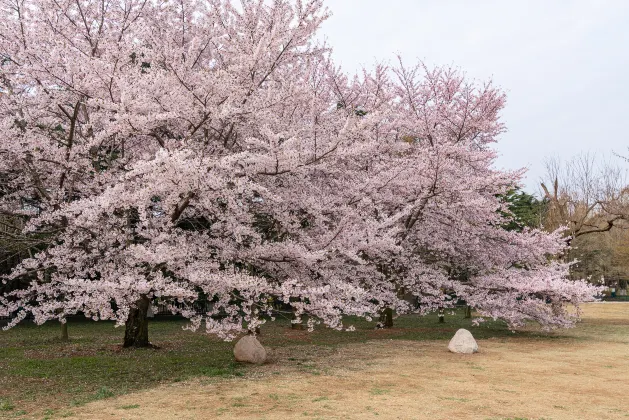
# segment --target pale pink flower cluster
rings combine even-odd
[[[534,230],[519,233],[503,231],[498,195],[517,184],[522,173],[495,170],[493,144],[504,129],[498,115],[505,102],[504,94],[490,84],[469,83],[458,70],[397,63],[350,77],[333,64],[328,47],[315,42],[315,33],[328,15],[321,0],[245,2],[237,9],[227,0],[148,1],[144,0],[5,0],[2,4],[0,27],[0,172],[8,175],[9,189],[0,199],[2,212],[22,213],[24,198],[39,204],[41,213],[31,218],[26,230],[50,238],[47,246],[19,265],[5,281],[30,278],[30,286],[0,296],[0,315],[14,315],[12,326],[30,312],[39,323],[81,312],[94,319],[109,319],[124,323],[132,306],[143,295],[166,304],[209,332],[228,339],[246,327],[254,330],[270,310],[269,297],[292,303],[298,317],[307,313],[311,329],[318,322],[341,330],[343,315],[374,316],[384,307],[413,311],[404,294],[417,296],[422,312],[453,305],[446,292],[453,291],[485,315],[507,320],[513,327],[532,319],[548,327],[570,325],[574,320],[565,306],[591,300],[598,290],[585,282],[567,280],[567,266],[551,257],[565,251],[561,236]],[[201,293],[213,302],[211,311],[199,316],[191,307]]]

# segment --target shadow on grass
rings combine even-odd
[[[0,380],[4,384],[0,389],[0,410],[4,413],[23,413],[22,409],[42,411],[46,407],[59,408],[82,404],[163,384],[181,381],[195,377],[219,377],[240,376],[246,368],[233,362],[233,343],[224,342],[199,332],[183,331],[187,321],[160,317],[150,321],[150,339],[161,349],[122,349],[120,345],[124,331],[109,322],[94,322],[87,320],[71,320],[69,324],[70,342],[59,341],[59,324],[51,323],[40,326],[24,324],[5,332],[0,332]],[[459,327],[469,329],[477,339],[497,338],[554,340],[557,336],[533,331],[511,332],[503,322],[488,321],[473,327],[471,319],[465,319],[462,311],[446,316],[446,323],[438,323],[437,315],[397,317],[394,329],[374,330],[375,323],[359,319],[346,319],[346,325],[353,325],[357,331],[343,332],[320,327],[311,332],[290,330],[288,320],[269,322],[262,327],[262,338],[264,345],[273,348],[307,345],[330,346],[374,340],[393,339],[422,341],[427,340],[449,340]]]

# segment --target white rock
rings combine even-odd
[[[448,348],[451,352],[455,353],[459,353],[470,354],[478,352],[478,346],[473,336],[468,330],[464,329],[459,329],[449,343]]]
[[[266,362],[266,351],[259,341],[253,335],[248,335],[241,338],[236,344],[234,348],[235,361],[259,364]]]

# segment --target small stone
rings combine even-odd
[[[448,348],[451,352],[456,353],[470,354],[478,352],[478,346],[473,336],[468,330],[464,329],[459,329],[449,343]]]
[[[251,335],[248,335],[241,338],[236,344],[234,348],[235,361],[259,364],[266,362],[266,351],[256,337]]]

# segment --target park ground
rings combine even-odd
[[[312,333],[290,330],[284,321],[263,326],[261,341],[270,351],[270,362],[261,366],[243,366],[232,362],[231,349],[234,343],[224,343],[204,335],[181,330],[182,321],[156,320],[151,327],[152,340],[162,347],[157,350],[124,350],[117,346],[123,332],[106,323],[75,322],[70,325],[70,343],[57,342],[58,325],[22,326],[0,334],[0,417],[17,418],[148,419],[290,419],[294,418],[494,419],[629,419],[629,303],[596,303],[585,306],[583,321],[575,328],[547,334],[533,327],[512,334],[501,322],[486,322],[475,328],[459,312],[447,317],[445,325],[437,323],[436,317],[399,317],[393,330],[373,330],[373,324],[356,321],[357,332],[343,333],[320,329]],[[447,352],[447,341],[460,326],[470,329],[479,342],[479,354],[460,355]]]

